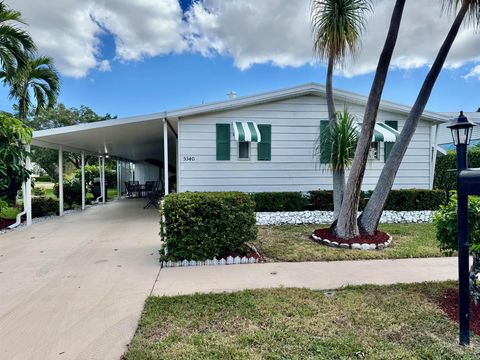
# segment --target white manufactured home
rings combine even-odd
[[[65,151],[71,151],[102,157],[108,156],[119,160],[120,187],[127,180],[160,180],[165,191],[221,191],[232,190],[248,192],[273,191],[303,191],[332,188],[331,175],[313,151],[321,130],[328,119],[324,85],[309,83],[303,85],[250,96],[231,98],[223,101],[154,114],[78,125],[35,132],[32,144]],[[448,119],[442,114],[425,111],[403,161],[395,181],[394,188],[414,188],[427,189],[432,187],[437,128]],[[390,102],[384,101],[380,105],[370,159],[362,188],[366,190],[374,187],[390,150],[407,117],[410,107]],[[361,122],[367,97],[345,91],[335,90],[336,107],[341,110],[345,107]]]

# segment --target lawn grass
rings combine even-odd
[[[453,287],[454,283],[430,283],[410,285],[349,287],[329,294],[305,289],[285,289],[251,290],[229,294],[215,294],[171,297],[148,297],[137,331],[124,357],[128,360],[167,359],[426,359],[476,359],[480,358],[479,337],[473,335],[471,348],[462,348],[457,345],[457,326],[446,317],[434,301],[446,288]]]
[[[445,256],[439,249],[435,234],[434,224],[382,224],[379,229],[392,234],[393,242],[391,246],[384,250],[366,251],[338,249],[319,244],[311,240],[310,236],[314,230],[327,225],[297,225],[263,226],[259,227],[258,236],[254,243],[267,258],[271,261],[293,262],[308,261],[328,261],[343,260],[376,259],[410,258],[417,257],[436,257]]]

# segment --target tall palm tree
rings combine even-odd
[[[366,21],[366,15],[372,8],[371,0],[313,0],[311,4],[311,21],[314,40],[314,52],[321,59],[327,61],[326,95],[330,128],[336,120],[336,114],[333,93],[333,72],[335,65],[341,65],[347,56],[355,53],[358,48],[362,31],[365,29]],[[338,215],[343,197],[345,182],[345,172],[343,167],[333,167],[332,171],[334,195],[334,207],[335,219]]]
[[[361,187],[369,154],[371,141],[377,116],[379,106],[392,56],[396,43],[406,0],[396,0],[390,22],[389,28],[382,52],[379,58],[375,75],[367,102],[365,110],[363,122],[352,165],[348,179],[337,223],[333,229],[337,236],[348,239],[359,235],[359,230],[357,220],[357,215],[361,192]]]
[[[441,71],[453,43],[458,33],[460,27],[465,18],[472,20],[477,27],[480,23],[480,0],[443,0],[443,9],[447,9],[458,10],[456,17],[426,77],[415,102],[408,116],[400,135],[390,153],[388,160],[383,169],[374,191],[366,207],[359,220],[363,228],[368,232],[373,234],[375,232],[389,193],[391,189],[396,175],[404,155],[415,131],[420,117],[424,110],[436,81]]]
[[[28,59],[35,51],[35,46],[33,41],[29,34],[18,26],[25,23],[21,16],[21,12],[8,8],[3,1],[0,4],[0,79],[6,79],[13,74],[17,67],[21,68],[25,65]]]
[[[60,84],[59,77],[56,71],[51,58],[42,56],[41,57],[29,59],[24,67],[18,70],[13,76],[11,80],[10,98],[18,100],[18,116],[21,120],[25,120],[29,112],[33,107],[36,115],[41,111],[51,107],[55,104],[60,88]]]

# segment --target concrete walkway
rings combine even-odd
[[[0,236],[0,359],[16,360],[33,359],[39,360],[62,359],[119,359],[134,334],[146,298],[150,293],[158,273],[159,225],[158,211],[154,209],[143,210],[144,200],[125,200],[91,208],[82,213],[73,213],[6,234]]]
[[[282,287],[298,287],[314,289],[331,289],[349,285],[375,284],[382,285],[398,283],[412,283],[428,281],[436,281],[455,280],[457,276],[457,258],[430,258],[423,259],[378,260],[358,261],[320,262],[288,263],[274,263],[243,265],[213,266],[177,268],[166,268],[161,270],[153,292],[155,295],[170,296],[174,295],[213,292],[228,292],[247,289]]]

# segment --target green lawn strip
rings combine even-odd
[[[479,337],[473,335],[471,348],[462,348],[457,345],[457,325],[448,319],[434,301],[447,287],[453,287],[454,283],[426,283],[409,285],[349,287],[334,292],[332,296],[326,296],[324,292],[304,289],[284,289],[250,290],[229,294],[215,294],[169,297],[149,297],[136,333],[125,356],[127,360],[169,359],[381,359],[479,359]]]
[[[435,234],[434,224],[382,224],[379,229],[392,234],[393,242],[389,248],[381,251],[365,251],[338,249],[319,244],[311,240],[310,236],[314,230],[320,227],[324,227],[328,225],[298,225],[260,226],[255,244],[270,261],[294,262],[305,261],[325,261],[371,259],[411,258],[416,257],[436,257],[445,256],[439,249]]]

